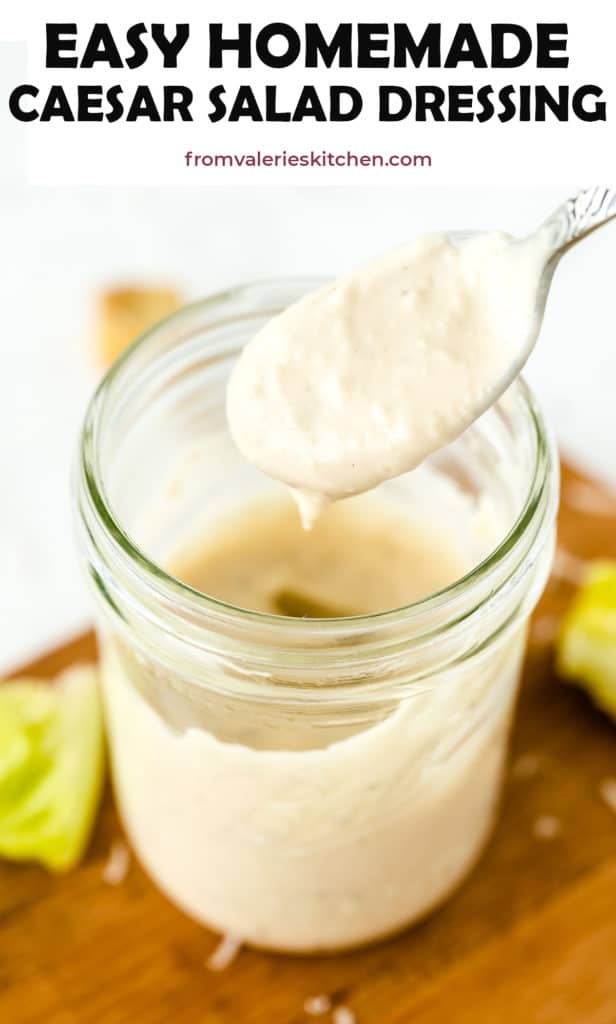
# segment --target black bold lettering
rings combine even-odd
[[[136,88],[135,93],[128,110],[126,117],[127,122],[133,122],[143,117],[150,121],[159,122],[161,118],[155,101],[148,86],[141,85]]]
[[[340,23],[330,41],[326,41],[320,27],[317,23],[307,23],[306,28],[306,54],[305,67],[310,68],[318,67],[320,62],[330,69],[335,61],[338,67],[345,68],[352,68],[352,23]]]
[[[427,66],[431,68],[440,68],[441,60],[440,48],[441,44],[441,26],[437,23],[430,23],[425,30],[419,41],[416,41],[407,25],[401,24],[395,26],[394,47],[394,67],[407,67],[407,56],[415,68],[419,68],[428,54]]]
[[[314,86],[308,85],[303,88],[293,114],[292,119],[295,123],[310,117],[319,122],[323,122],[327,121],[327,116],[324,110],[317,91]]]
[[[224,85],[218,85],[210,90],[209,94],[209,98],[212,104],[213,109],[208,116],[209,120],[213,123],[217,123],[225,117],[226,113],[226,106],[222,98],[226,91]]]
[[[40,117],[41,122],[48,122],[53,118],[58,117],[64,121],[71,122],[75,120],[71,107],[63,88],[59,85],[53,85],[51,86]]]
[[[39,93],[38,88],[28,84],[24,84],[14,89],[11,93],[9,99],[9,109],[13,117],[17,120],[24,123],[31,122],[37,120],[39,115],[37,109],[24,110],[21,102],[24,97],[29,96],[35,99]]]
[[[222,35],[222,24],[214,23],[209,25],[209,39],[210,57],[209,64],[211,68],[223,68],[223,52],[230,50],[236,50],[238,54],[238,68],[248,68],[252,67],[251,50],[251,23],[239,23],[238,28],[238,37],[234,39],[225,39]]]
[[[445,101],[445,93],[443,89],[439,87],[428,87],[418,86],[416,93],[416,112],[415,117],[417,121],[427,121],[427,114],[430,113],[434,121],[442,122],[446,120],[445,116],[442,109]]]
[[[542,122],[546,120],[546,109],[555,115],[558,121],[565,122],[569,120],[569,86],[558,86],[558,96],[555,98],[547,87],[540,85],[535,88],[535,121]]]
[[[461,23],[456,30],[443,67],[448,68],[456,68],[460,62],[469,62],[478,68],[486,68],[488,65],[473,27],[470,23]]]
[[[384,85],[379,87],[379,121],[384,122],[392,122],[404,120],[409,116],[412,108],[412,100],[409,91],[405,88],[393,85],[387,86]],[[395,97],[399,102],[396,109],[392,109],[392,101]]]
[[[107,90],[107,100],[110,105],[110,110],[105,117],[109,123],[114,123],[122,118],[124,109],[122,100],[123,90],[120,85],[116,85]]]
[[[147,31],[145,24],[143,22],[131,26],[127,33],[127,41],[133,51],[133,56],[126,58],[126,66],[130,69],[135,69],[142,66],[146,61],[148,57],[148,50],[146,45],[141,38]]]
[[[179,115],[178,119],[187,122],[192,122],[193,118],[190,109],[193,99],[193,93],[190,88],[183,86],[164,86],[164,106],[163,121],[176,121],[176,114]]]
[[[229,122],[236,122],[243,117],[247,117],[254,121],[258,122],[263,121],[263,116],[253,92],[250,86],[240,86],[235,99],[232,105],[229,117]],[[289,114],[287,120],[291,119]]]
[[[178,64],[178,56],[188,40],[190,31],[188,23],[180,23],[176,24],[176,31],[174,36],[170,40],[165,33],[165,25],[161,23],[154,23],[152,26],[152,38],[163,55],[163,66],[166,68],[177,68]]]
[[[515,24],[494,24],[491,29],[492,49],[492,67],[497,69],[504,68],[515,68],[523,66],[532,54],[532,40],[527,30],[522,26]],[[512,36],[517,43],[517,52],[505,57],[505,40]]]
[[[45,66],[51,69],[74,68],[78,66],[77,56],[65,56],[66,53],[75,53],[76,45],[77,27],[76,23],[51,23],[46,25],[46,53]]]
[[[95,23],[80,64],[81,68],[92,68],[95,63],[105,63],[111,68],[123,68],[123,62],[114,40],[111,30],[106,23]]]
[[[359,23],[357,27],[357,68],[376,68],[389,66],[389,58],[374,56],[374,51],[379,52],[387,49],[387,39],[388,25],[384,23],[373,24]],[[380,36],[386,37],[381,39],[375,37]]]
[[[448,120],[452,122],[471,122],[474,120],[473,101],[474,90],[472,85],[449,86],[448,93],[449,105]]]
[[[78,87],[78,97],[77,120],[85,122],[95,122],[103,120],[102,105],[102,86],[93,86],[85,85]]]
[[[299,35],[291,26],[280,22],[275,22],[264,27],[257,35],[255,46],[257,56],[262,63],[271,68],[286,68],[293,64],[297,59],[301,51],[301,44]],[[286,43],[286,51],[278,56],[271,53],[270,46],[272,39],[277,36],[282,37]]]
[[[362,110],[363,106],[363,101],[360,91],[354,87],[342,86],[332,86],[330,90],[331,103],[330,104],[330,120],[333,122],[346,122],[354,120],[358,117]],[[343,97],[351,100],[349,109],[343,111],[342,106]]]
[[[504,123],[508,122],[514,118],[516,112],[516,108],[512,98],[515,92],[514,87],[511,85],[500,89],[498,93],[498,98],[501,104],[502,109],[498,116],[499,120]]]
[[[481,109],[477,115],[477,122],[482,123],[491,119],[494,114],[494,104],[492,98],[493,91],[493,86],[482,86],[477,93],[477,99]]]
[[[562,57],[553,55],[557,52],[566,52],[567,44],[568,25],[564,23],[556,23],[552,24],[541,23],[537,25],[537,68],[565,68],[569,66],[569,60],[567,56]]]
[[[606,102],[602,101],[591,104],[589,109],[584,102],[587,97],[595,97],[597,100],[603,96],[603,90],[596,86],[592,85],[584,85],[575,91],[572,98],[572,109],[575,115],[581,120],[587,122],[606,121]]]

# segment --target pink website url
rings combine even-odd
[[[402,167],[411,168],[432,166],[432,157],[426,154],[361,154],[348,151],[344,153],[335,153],[327,150],[300,152],[290,152],[284,151],[276,153],[256,151],[250,153],[202,154],[189,151],[184,154],[184,163],[187,168],[198,167],[208,168],[229,167],[245,168],[278,167],[324,168],[339,167]]]

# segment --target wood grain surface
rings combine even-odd
[[[560,575],[553,576],[534,620],[511,753],[511,766],[497,830],[478,868],[447,905],[424,923],[396,939],[354,954],[310,959],[272,956],[243,949],[226,972],[212,973],[205,962],[219,940],[178,912],[161,896],[134,861],[124,882],[114,888],[104,883],[103,870],[113,840],[122,834],[108,793],[91,846],[81,867],[65,877],[53,877],[33,866],[0,865],[0,1021],[4,1024],[295,1024],[312,1020],[331,1021],[331,1015],[310,1019],[302,1009],[306,998],[324,993],[352,1010],[360,1024],[616,1024],[616,815],[599,796],[601,780],[616,776],[616,728],[574,688],[562,684],[553,674],[551,644],[556,618],[571,597],[572,583]],[[616,555],[616,500],[569,469],[564,471],[559,547],[577,556]],[[92,636],[86,636],[29,666],[27,670],[44,676],[96,654]],[[533,831],[538,818],[557,817],[561,832],[552,839],[538,839]],[[567,576],[572,563],[559,559]]]

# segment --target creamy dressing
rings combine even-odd
[[[229,380],[227,408],[230,432],[243,455],[267,474],[289,485],[295,491],[305,525],[309,525],[328,502],[367,490],[409,470],[460,434],[497,396],[517,368],[528,339],[538,331],[538,287],[547,249],[544,237],[519,242],[502,233],[490,232],[455,237],[438,234],[426,236],[365,265],[330,285],[308,295],[268,322],[246,346]]]
[[[103,646],[105,691],[116,794],[122,818],[140,860],[167,895],[201,923],[258,946],[297,952],[342,949],[384,937],[418,919],[449,895],[477,859],[491,827],[496,810],[524,638],[519,632],[510,644],[480,664],[436,681],[435,687],[398,706],[388,718],[324,748],[270,750],[250,742],[224,742],[211,729],[194,727],[176,733],[134,685],[139,668],[122,659],[109,641]],[[246,728],[255,706],[244,705]]]
[[[170,563],[173,574],[202,592],[236,606],[263,613],[303,618],[325,618],[376,614],[412,603],[453,583],[472,567],[472,559],[455,537],[443,537],[443,531],[398,502],[373,495],[333,505],[322,514],[310,532],[303,530],[292,501],[288,497],[248,502],[208,529],[202,542],[195,541]]]
[[[323,688],[322,707],[309,700],[305,713],[267,702],[216,697],[226,668],[212,660],[205,690],[186,706],[189,681],[150,667],[120,639],[102,638],[103,676],[116,793],[124,824],[140,859],[166,893],[200,922],[259,946],[304,952],[350,947],[387,935],[428,912],[457,885],[477,858],[494,819],[525,631],[522,626],[478,661],[442,673],[404,702],[392,698],[354,718],[352,705],[338,710],[327,705],[327,669],[314,677]],[[207,528],[202,545],[193,544],[175,559],[172,568],[193,585],[247,607],[272,613],[281,594],[308,605],[335,604],[345,611],[364,611],[431,593],[460,576],[472,562],[454,530],[446,531],[376,495],[328,508],[309,534],[302,530],[291,501],[248,505]],[[269,670],[285,676],[284,651]],[[401,654],[415,672],[417,655]],[[377,672],[373,685],[384,686]]]

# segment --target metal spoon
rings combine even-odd
[[[514,243],[520,246],[542,244],[545,254],[545,263],[537,286],[537,313],[535,323],[536,329],[528,335],[526,342],[520,349],[506,376],[492,394],[481,411],[486,411],[512,383],[519,374],[532,352],[539,335],[548,294],[556,268],[562,256],[578,242],[616,217],[616,190],[601,186],[594,186],[583,190],[568,199],[555,210],[533,234]]]
[[[421,286],[413,296],[412,259],[370,264],[332,286],[317,291],[272,320],[248,343],[230,377],[226,409],[232,435],[243,455],[269,475],[293,488],[306,524],[329,501],[359,493],[417,467],[425,458],[452,441],[493,405],[517,377],[536,344],[553,275],[560,258],[574,244],[616,216],[616,190],[597,186],[579,192],[556,210],[532,235],[520,239],[488,231],[487,248],[482,248],[481,232],[452,232],[439,239],[422,277],[421,257],[415,270]],[[452,260],[451,246],[461,248],[459,266]],[[379,355],[386,340],[389,356]],[[413,321],[415,302],[420,310]]]

